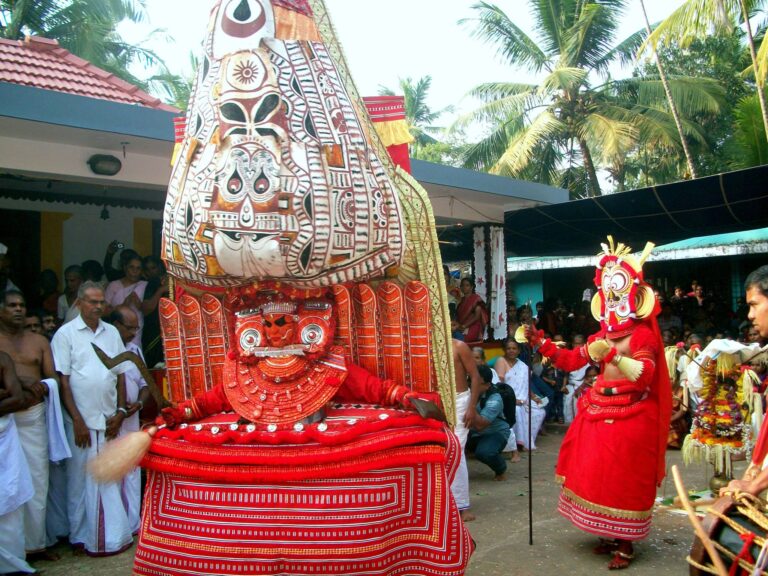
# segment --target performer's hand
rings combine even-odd
[[[588,345],[588,352],[591,359],[597,363],[602,362],[610,352],[612,347],[608,341],[604,339],[598,339]]]
[[[90,434],[89,430],[81,417],[77,419],[73,420],[73,426],[76,446],[83,448],[90,447],[91,443]]]
[[[157,418],[156,423],[161,424],[165,424],[169,427],[173,427],[183,422],[184,420],[184,410],[175,406],[171,406],[162,409],[159,416]]]
[[[538,330],[532,325],[525,325],[525,336],[528,341],[530,345],[536,347],[540,345],[542,340],[544,336],[544,332],[542,330]]]

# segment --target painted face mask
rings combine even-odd
[[[649,255],[654,245],[649,242],[638,259],[631,255],[631,248],[620,243],[615,247],[613,238],[608,236],[608,245],[604,244],[594,279],[595,285],[598,289],[592,300],[592,314],[609,334],[618,335],[632,328],[637,320],[645,318],[651,314],[655,308],[656,303],[654,294],[651,287],[643,281],[642,265]]]
[[[322,407],[332,396],[344,378],[345,368],[342,352],[332,346],[334,329],[332,296],[323,289],[302,290],[286,287],[278,288],[271,284],[261,290],[251,287],[230,290],[225,305],[230,317],[230,341],[235,344],[225,363],[226,380],[225,393],[237,412],[255,420],[270,423],[280,423],[296,421]]]

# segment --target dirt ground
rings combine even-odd
[[[472,510],[478,518],[467,526],[478,546],[467,571],[467,576],[545,576],[559,574],[574,576],[592,576],[607,572],[607,557],[593,555],[594,537],[579,531],[557,514],[556,507],[559,488],[552,476],[564,427],[549,425],[547,435],[538,440],[539,449],[533,453],[533,545],[529,545],[528,500],[528,454],[524,454],[521,462],[510,465],[508,481],[492,482],[493,472],[472,458],[469,462]],[[677,510],[658,505],[651,536],[636,546],[636,559],[626,573],[636,576],[679,576],[689,573],[685,559],[693,538],[693,531],[686,516]],[[103,558],[74,557],[67,546],[62,545],[56,550],[63,556],[58,562],[38,562],[33,565],[47,576],[130,576],[132,567],[133,549],[115,557]],[[680,452],[670,451],[667,456],[668,465],[679,464],[687,487],[692,490],[705,490],[712,472],[704,465],[683,467]],[[658,496],[664,498],[675,495],[674,485],[670,475],[659,489]],[[744,468],[737,464],[736,473]]]

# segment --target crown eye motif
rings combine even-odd
[[[325,335],[322,327],[317,324],[313,323],[305,326],[301,332],[301,343],[309,345],[316,344],[322,341]]]
[[[241,350],[247,351],[260,346],[262,339],[261,333],[256,328],[246,328],[240,332],[239,342]]]

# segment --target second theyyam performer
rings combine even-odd
[[[643,280],[642,265],[654,246],[649,243],[639,257],[633,256],[629,247],[614,243],[610,236],[601,254],[595,277],[597,292],[592,302],[592,311],[602,329],[588,338],[588,344],[573,350],[560,349],[540,333],[528,327],[526,334],[529,340],[559,368],[570,372],[591,362],[600,364],[600,373],[594,385],[579,400],[577,417],[571,425],[562,444],[556,469],[557,478],[562,484],[558,511],[577,527],[602,538],[594,552],[611,555],[608,568],[621,569],[628,567],[634,555],[633,542],[644,538],[649,534],[656,489],[665,475],[665,452],[671,409],[671,388],[665,364],[663,345],[655,318],[659,310],[653,291]]]
[[[433,417],[438,399],[449,419],[455,403],[448,307],[433,216],[426,192],[402,169],[393,165],[357,94],[322,0],[217,0],[213,6],[182,139],[176,152],[165,208],[162,253],[173,282],[172,299],[160,300],[159,311],[166,356],[169,401],[156,435],[137,434],[150,445],[142,463],[148,475],[134,574],[145,576],[195,574],[274,574],[463,575],[473,547],[449,489],[459,461],[459,442],[446,423]]]

